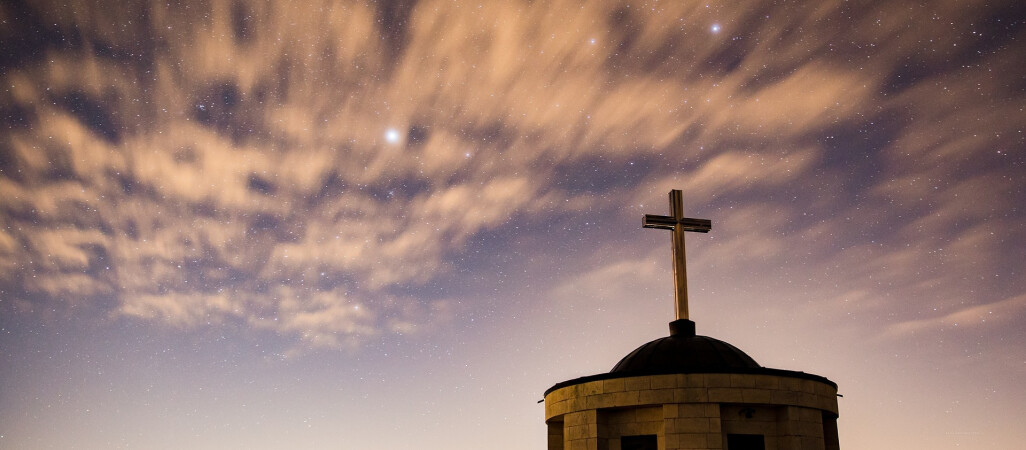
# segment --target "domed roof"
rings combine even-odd
[[[751,374],[761,374],[814,380],[836,387],[835,383],[821,376],[800,372],[762,367],[744,352],[730,344],[707,336],[696,336],[695,331],[695,323],[689,320],[684,319],[670,322],[670,336],[654,340],[639,347],[619,361],[610,372],[577,378],[558,383],[545,391],[545,396],[555,390],[565,387],[593,381],[639,376],[696,373]]]
[[[710,372],[721,372],[728,373],[761,368],[759,364],[741,350],[725,342],[709,337],[695,335],[694,321],[686,320],[678,320],[670,323],[671,336],[654,340],[639,347],[619,361],[609,373],[627,375],[643,375]]]

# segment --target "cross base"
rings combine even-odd
[[[687,319],[679,319],[669,323],[670,336],[692,337],[696,335],[695,322]]]

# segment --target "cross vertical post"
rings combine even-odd
[[[643,228],[667,229],[672,231],[672,243],[675,307],[676,320],[689,319],[686,269],[685,258],[685,232],[700,232],[705,233],[711,231],[711,220],[687,218],[683,216],[683,206],[681,190],[670,190],[669,196],[670,210],[671,216],[663,216],[646,214],[643,218]]]

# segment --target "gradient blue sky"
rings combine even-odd
[[[640,228],[643,213],[666,214],[666,192],[682,188],[688,216],[712,219],[712,233],[688,237],[691,312],[700,333],[735,344],[764,366],[817,373],[840,385],[840,440],[844,449],[1021,448],[1026,400],[1025,149],[1024,7],[1018,2],[655,2],[76,2],[16,1],[0,5],[0,445],[15,449],[544,448],[542,391],[559,381],[607,371],[633,348],[665,334],[673,314],[668,233]]]

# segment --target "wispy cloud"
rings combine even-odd
[[[649,8],[567,2],[489,3],[473,8],[450,2],[423,2],[397,10],[362,4],[214,3],[185,10],[160,3],[131,3],[111,11],[94,5],[38,5],[28,23],[4,25],[4,36],[51,29],[50,40],[26,43],[3,73],[5,125],[0,193],[0,286],[22,305],[114,301],[111,313],[186,328],[231,318],[312,346],[353,346],[382,333],[432,328],[432,320],[451,320],[453,302],[409,293],[445,277],[476,235],[509,229],[511,218],[536,225],[561,216],[647,203],[671,188],[684,188],[697,207],[716,212],[717,236],[697,260],[747,265],[798,261],[816,271],[847,272],[846,292],[899,290],[910,295],[950,291],[956,283],[990,289],[970,275],[1014,259],[1007,243],[1022,241],[1021,178],[1009,159],[1023,141],[1020,124],[1022,96],[1013,83],[992,83],[995,71],[1009,71],[1023,62],[990,31],[967,49],[954,49],[945,17],[965,14],[985,20],[986,10],[955,6],[911,12],[885,2],[855,12],[840,4],[795,5],[783,15],[756,5],[704,6],[680,2]],[[965,62],[965,69],[931,70],[951,58]],[[613,263],[594,280],[627,276]],[[828,18],[859,24],[843,32]],[[916,13],[941,17],[912,26]],[[926,299],[899,312],[934,306]],[[398,131],[397,143],[384,138],[387,129]],[[880,45],[883,40],[900,40],[910,45]]]
[[[884,331],[884,336],[895,338],[902,338],[921,333],[933,331],[940,329],[976,329],[990,327],[1002,327],[1012,324],[1022,323],[1026,318],[1026,294],[989,303],[967,306],[950,313],[919,319],[903,321],[889,325]]]

